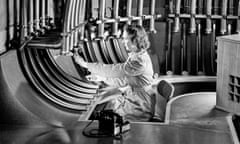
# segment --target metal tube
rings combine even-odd
[[[99,4],[100,2],[99,11],[99,20],[101,21],[98,25],[98,36],[102,38],[104,37],[104,29],[105,23],[104,25],[105,13],[105,8],[106,0],[100,0]]]
[[[14,8],[13,13],[13,22],[14,26],[13,29],[13,33],[12,33],[13,35],[11,43],[11,47],[13,47],[16,45],[14,44],[19,44],[20,40],[19,42],[20,38],[19,40],[20,36],[19,30],[20,22],[21,14],[20,7],[21,9],[20,5],[20,1],[18,0],[14,0],[13,3],[13,10]]]
[[[173,0],[169,0],[169,13],[172,14],[173,14]]]
[[[220,1],[218,0],[213,0],[213,13],[214,15],[218,15],[219,13],[219,5]]]
[[[75,41],[74,43],[75,37],[74,38],[75,34],[75,29],[77,25],[75,25],[75,22],[77,18],[77,16],[76,9],[77,11],[76,6],[76,0],[71,0],[73,1],[73,5],[71,9],[71,15],[70,22],[71,20],[70,25],[70,30],[69,32],[70,36],[69,34],[70,39],[70,43],[69,48],[67,52],[67,53],[71,51],[73,48]]]
[[[220,31],[223,36],[226,32],[227,30],[226,18],[227,16],[227,0],[222,0],[222,9],[221,16],[222,14],[221,25],[221,30]]]
[[[197,54],[197,71],[199,75],[202,75],[203,73],[202,57],[202,45],[201,40],[202,42],[201,29],[201,25],[200,21],[198,21],[197,26],[197,46],[196,44],[197,48],[197,52],[196,50]]]
[[[131,24],[132,18],[132,12],[131,14],[132,6],[132,0],[128,0],[127,3],[127,14],[128,20],[127,24]]]
[[[54,8],[54,4],[53,0],[47,0],[47,6],[48,4],[47,10],[48,8],[47,12],[48,22],[49,27],[53,27],[55,23]]]
[[[42,29],[46,28],[46,8],[45,10],[46,6],[45,8],[46,2],[46,0],[42,0],[42,4],[41,7],[42,5],[41,10],[41,27]]]
[[[240,34],[240,18],[239,18],[237,20],[237,33]],[[240,17],[240,0],[238,2],[238,15],[237,13],[238,17],[239,17]]]
[[[212,10],[212,0],[207,0],[207,7],[206,12],[207,16],[206,23],[206,30],[205,30],[207,34],[210,34],[212,30],[212,24],[211,20]]]
[[[21,16],[22,22],[22,31],[21,32],[22,36],[20,37],[24,38],[21,40],[24,40],[28,35],[28,16],[27,15],[28,11],[27,13],[28,1],[26,0],[22,0],[24,2],[21,3],[22,7],[21,5],[22,9],[21,12],[22,12]]]
[[[234,0],[229,0],[228,7],[228,14],[230,15],[234,15]]]
[[[172,21],[169,19],[168,18],[167,25],[167,30],[168,28],[167,32],[168,36],[167,34],[167,38],[166,53],[165,51],[166,55],[166,72],[167,74],[171,74],[172,73],[171,62],[171,50],[172,52],[171,47],[172,42],[171,39],[172,41],[171,29],[172,25]]]
[[[29,11],[28,10],[29,14],[29,24],[28,22],[29,28],[29,32],[30,34],[34,34],[34,24],[33,26],[34,22],[34,5],[33,0],[30,0],[29,3],[29,7],[28,5]]]
[[[181,0],[177,0],[176,3],[175,10],[175,14],[174,23],[173,32],[178,32],[180,29],[180,25],[179,27],[180,23],[180,20],[179,15],[180,17],[180,12]]]
[[[151,10],[150,15],[152,16],[150,20],[150,31],[155,33],[156,32],[155,27],[155,17],[154,19],[155,15],[155,8],[156,0],[151,0]]]
[[[40,5],[40,1],[39,0],[35,0],[35,21],[34,19],[35,26],[35,31],[40,31],[40,8],[39,10]]]
[[[78,27],[80,23],[79,19],[81,18],[79,18],[81,14],[82,15],[80,8],[81,8],[82,1],[77,0],[76,9],[75,25],[77,27]],[[79,33],[79,28],[77,28],[76,30],[75,28],[74,35],[74,47],[77,47],[79,38],[78,31]]]
[[[195,20],[196,8],[196,0],[192,0],[191,3],[191,11],[190,26],[190,33],[195,33],[196,31],[196,24]]]
[[[81,22],[85,21],[85,17],[86,7],[86,0],[82,0],[83,3],[82,4],[81,11],[82,9],[81,14],[81,18],[78,20]],[[85,24],[83,24],[80,29],[80,40],[83,40],[84,38]]]
[[[63,46],[61,52],[62,56],[63,55],[67,54],[70,50],[69,49],[70,39],[69,34],[70,30],[71,14],[71,10],[73,6],[73,2],[72,0],[68,0],[67,2],[66,0],[66,6],[64,18],[63,31],[62,35],[63,39]]]
[[[119,0],[115,0],[114,2],[113,13],[113,17],[115,21],[113,24],[113,31],[112,29],[113,32],[111,33],[115,36],[118,36],[118,24],[119,20],[118,22],[119,15],[118,11],[119,13]]]
[[[140,18],[141,17],[138,22],[139,25],[142,25],[143,23],[143,0],[139,0],[138,3],[138,9],[137,14]]]

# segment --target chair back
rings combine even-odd
[[[166,106],[168,101],[173,97],[174,91],[175,90],[173,85],[165,80],[161,80],[157,85],[156,87],[156,91],[157,91],[154,95],[155,100],[154,109],[154,115],[150,120],[150,121],[155,122],[164,122],[165,116]]]
[[[173,84],[172,84],[165,80],[161,80],[157,85],[157,89],[158,93],[162,96],[168,101],[173,97],[174,92],[174,88]]]

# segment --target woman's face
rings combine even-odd
[[[137,47],[132,43],[128,34],[126,31],[123,31],[122,40],[123,38],[123,43],[128,53],[129,52],[136,52],[137,51]]]

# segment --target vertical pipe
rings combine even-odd
[[[229,0],[228,2],[227,11],[227,15],[229,15],[233,16],[234,14],[234,0]],[[229,36],[232,32],[232,26],[233,20],[228,20],[227,23],[227,33]]]
[[[44,29],[46,28],[46,10],[45,12],[46,8],[45,10],[46,6],[45,7],[46,3],[46,0],[42,0],[41,9],[41,28]]]
[[[36,32],[40,31],[40,1],[39,0],[35,0],[35,21],[34,19],[35,26],[35,30]]]
[[[73,5],[71,9],[71,13],[70,24],[70,29],[69,33],[70,41],[69,49],[68,49],[67,53],[71,51],[73,49],[75,37],[75,29],[76,27],[75,22],[77,18],[77,16],[76,9],[77,11],[76,6],[76,0],[71,0],[73,1]]]
[[[213,23],[213,30],[212,37],[211,41],[212,39],[211,46],[212,44],[211,49],[211,63],[212,73],[216,73],[216,66],[215,57],[216,51],[215,53],[216,48],[216,44],[215,46],[216,40],[216,23]]]
[[[211,14],[212,16],[212,0],[206,0],[207,2],[206,15],[207,15],[206,22],[206,28],[205,32],[208,34],[211,33],[212,29]]]
[[[190,16],[191,14],[190,23],[190,33],[195,33],[196,31],[196,24],[195,20],[196,8],[196,0],[192,0],[191,3],[191,12]]]
[[[198,11],[198,14],[203,14],[203,0],[198,0],[198,9],[197,7]]]
[[[28,5],[29,11],[28,10],[29,16],[29,34],[34,34],[34,24],[33,26],[34,22],[34,5],[33,0],[29,0],[29,7]]]
[[[139,0],[138,2],[138,6],[137,10],[138,8],[137,14],[140,18],[138,22],[138,25],[142,25],[143,23],[143,17],[144,19],[143,14],[143,0]]]
[[[176,14],[175,12],[174,24],[171,39],[172,39],[171,50],[171,69],[173,74],[180,74],[181,72],[181,38],[180,21],[180,8],[181,0],[177,0],[176,3],[175,10]]]
[[[220,3],[219,5],[220,1],[221,0],[213,0],[213,13],[214,15],[218,15],[219,13],[219,7]]]
[[[178,32],[180,29],[180,25],[179,27],[180,23],[180,17],[179,19],[180,15],[180,10],[181,0],[177,0],[176,3],[175,10],[175,14],[174,23],[173,32]]]
[[[237,16],[238,14],[237,25],[237,30],[236,30],[239,35],[240,33],[240,0],[238,2],[238,12]]]
[[[54,10],[55,6],[54,8],[54,4],[53,0],[47,0],[47,11],[48,23],[49,27],[54,27],[55,25],[55,19]]]
[[[128,20],[127,24],[131,24],[132,20],[132,12],[131,14],[132,8],[132,0],[127,0],[127,16],[129,20]]]
[[[197,43],[196,48],[197,46],[196,50],[197,48],[197,69],[198,75],[203,75],[203,71],[202,58],[202,42],[201,44],[202,40],[201,29],[202,29],[201,25],[201,21],[199,19],[197,22]]]
[[[187,69],[187,52],[186,48],[187,50],[186,41],[187,41],[186,36],[187,35],[186,32],[187,32],[186,23],[183,23],[182,26],[182,75],[186,75],[188,74]]]
[[[83,4],[82,2],[81,14],[81,18],[80,19],[79,18],[80,22],[82,22],[80,21],[85,22],[85,18],[86,6],[86,0],[82,0]],[[86,24],[82,25],[80,31],[81,31],[80,36],[80,40],[83,40],[84,38],[85,25]]]
[[[150,23],[150,31],[155,33],[156,32],[155,27],[155,21],[154,16],[155,18],[155,8],[156,0],[151,0],[151,12],[150,13],[152,17],[151,16]]]
[[[172,14],[174,13],[173,8],[173,0],[169,0],[169,13]]]
[[[202,45],[203,65],[203,70],[206,75],[212,75],[213,73],[213,69],[212,64],[213,60],[212,59],[212,54],[210,53],[214,52],[215,47],[214,45],[215,41],[215,37],[213,40],[213,34],[212,23],[213,23],[211,18],[212,14],[212,0],[205,0],[206,4],[206,13],[207,17],[206,20],[206,24],[205,33],[202,38]]]
[[[172,75],[171,62],[171,48],[172,40],[171,42],[172,37],[171,33],[172,23],[171,19],[168,19],[167,24],[167,31],[168,35],[167,38],[166,57],[166,73],[170,75],[171,73]]]
[[[113,13],[113,17],[115,20],[115,22],[113,24],[113,31],[112,29],[113,33],[112,34],[117,37],[118,35],[118,24],[119,20],[118,22],[119,14],[119,0],[115,0],[114,2]]]
[[[69,49],[70,39],[69,34],[71,26],[70,24],[71,22],[71,10],[73,6],[73,1],[71,0],[67,0],[66,2],[66,6],[64,18],[63,31],[62,35],[63,39],[62,38],[63,44],[63,48],[62,46],[61,54],[64,55],[68,53],[69,53],[70,50]]]
[[[196,0],[192,0],[191,3],[190,22],[190,26],[189,33],[187,37],[187,65],[189,74],[194,75],[197,73],[197,54],[196,43],[197,39],[196,34],[196,24],[195,20],[196,8]]]
[[[222,0],[222,6],[221,4],[222,8],[221,13],[222,17],[221,22],[221,27],[220,31],[223,36],[225,34],[227,30],[227,25],[226,27],[227,23],[226,25],[227,11],[227,0]]]
[[[98,35],[100,38],[104,37],[104,29],[105,23],[104,25],[105,14],[105,10],[106,0],[100,0],[99,4],[100,2],[99,11],[99,17],[100,23],[98,25]]]
[[[19,35],[20,33],[19,28],[21,20],[20,21],[21,15],[22,13],[20,9],[21,9],[20,4],[21,2],[18,0],[14,0],[14,7],[13,5],[14,11],[14,34],[13,39],[14,37],[15,43],[16,41],[18,45],[19,43],[19,39],[20,41],[19,36],[21,35]]]
[[[28,35],[28,14],[27,16],[28,11],[27,13],[28,1],[26,0],[21,0],[21,23],[22,27],[21,32],[21,39],[22,37],[21,41],[24,41],[25,39]]]
[[[79,39],[79,35],[78,34],[80,27],[79,27],[81,22],[80,19],[79,21],[80,17],[82,14],[80,9],[82,4],[82,1],[77,0],[76,7],[76,11],[75,24],[76,28],[77,27],[74,32],[74,47],[77,47]]]
[[[228,7],[228,15],[234,15],[234,0],[229,0]]]
[[[210,55],[211,53],[210,58],[211,62],[207,62],[212,66],[210,66],[211,70],[210,72],[212,72],[209,74],[213,75],[216,71],[215,53],[217,52],[215,52],[216,48],[216,30],[217,20],[212,20],[212,29],[211,44],[211,50]],[[213,15],[219,15],[220,13],[219,8],[220,8],[219,6],[221,1],[213,0]]]

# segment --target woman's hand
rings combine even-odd
[[[79,55],[77,50],[75,50],[74,53],[73,57],[76,63],[85,68],[87,68],[87,62],[85,62],[83,58]]]
[[[88,75],[86,76],[87,80],[92,81],[97,81],[95,82],[99,81],[103,81],[107,78],[97,75]]]

